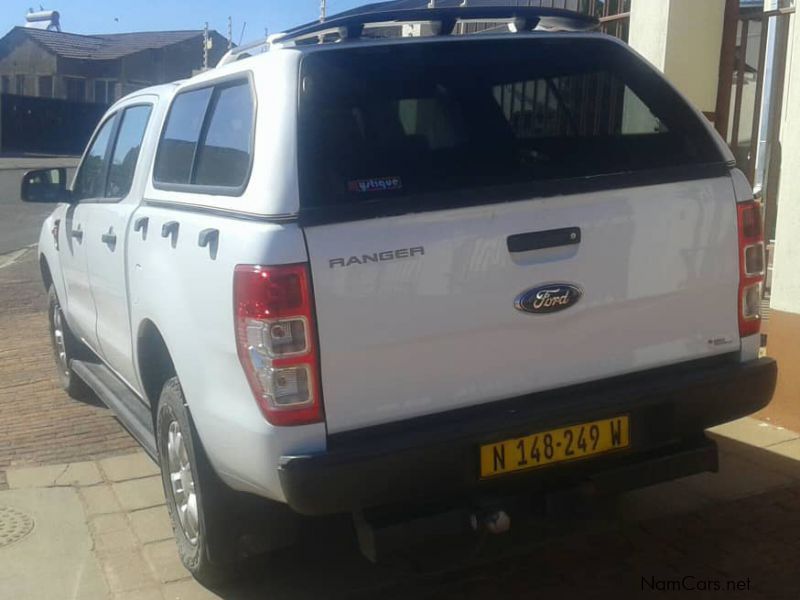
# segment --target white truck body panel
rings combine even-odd
[[[146,237],[131,231],[128,249],[131,309],[135,340],[146,322],[153,323],[164,338],[190,405],[194,422],[216,472],[232,487],[282,500],[282,491],[278,481],[277,462],[281,454],[323,451],[327,441],[324,423],[297,427],[275,427],[266,421],[258,408],[239,361],[234,335],[234,311],[231,288],[236,264],[286,264],[306,261],[306,253],[302,232],[295,224],[282,225],[144,205],[136,211],[134,218],[148,218]],[[209,249],[198,246],[198,234],[207,227],[220,230],[219,250],[214,259]],[[177,219],[181,222],[175,247],[160,234],[163,224]]]
[[[361,221],[309,228],[306,232],[315,288],[327,424],[332,433],[436,412],[738,350],[737,264],[728,258],[737,252],[734,200],[730,178],[677,183]],[[584,297],[571,309],[548,316],[514,311],[513,300],[522,290],[550,282],[567,282],[583,287]],[[510,234],[580,226],[584,237],[579,245],[511,256],[505,242]],[[330,259],[422,246],[426,253],[411,258],[330,268]]]
[[[95,328],[98,344],[92,347],[126,384],[141,393],[133,359],[133,344],[128,291],[127,234],[131,226],[132,215],[139,205],[145,184],[146,169],[136,169],[129,194],[117,202],[102,202],[91,205],[91,214],[85,226],[88,258],[88,271],[96,309]],[[143,165],[152,161],[158,137],[159,124],[164,115],[167,103],[158,101],[160,96],[149,94],[134,94],[115,105],[113,110],[118,112],[134,106],[149,106],[151,111],[148,125],[143,138],[139,160]],[[106,233],[117,237],[113,244],[102,240]]]

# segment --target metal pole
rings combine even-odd
[[[231,49],[233,45],[232,36],[232,18],[230,15],[228,18],[228,42],[227,49],[229,50]]]
[[[208,43],[209,37],[208,22],[205,22],[203,34],[203,68],[204,70],[208,69]]]
[[[326,4],[327,4],[326,0],[320,0],[320,22],[324,22],[326,19]]]

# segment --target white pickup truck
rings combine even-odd
[[[553,9],[456,7],[421,10],[358,12],[291,30],[259,48],[234,50],[219,67],[182,82],[137,91],[114,104],[99,124],[69,190],[60,170],[31,172],[22,182],[25,199],[59,203],[42,228],[39,250],[42,277],[49,292],[53,344],[63,387],[77,396],[88,384],[159,464],[181,556],[196,577],[208,581],[224,576],[247,548],[247,530],[262,519],[268,549],[286,542],[301,515],[352,514],[363,550],[374,559],[383,549],[384,532],[414,516],[413,531],[506,530],[516,518],[517,499],[574,489],[604,495],[717,468],[717,447],[702,434],[706,428],[752,413],[769,403],[777,377],[775,361],[760,357],[760,304],[764,265],[760,208],[722,139],[661,75],[620,41],[595,32],[595,19]],[[449,35],[461,23],[490,18],[505,25],[476,35]],[[438,36],[387,36],[392,27],[423,20]],[[235,508],[249,502],[259,514]]]

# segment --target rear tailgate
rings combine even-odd
[[[733,188],[717,143],[700,117],[658,74],[622,46],[603,37],[538,35],[505,39],[356,46],[311,52],[303,61],[299,119],[301,215],[308,246],[318,320],[323,394],[328,430],[332,433],[433,413],[638,370],[734,351],[739,348],[737,219]]]
[[[735,213],[730,178],[712,179],[467,208],[306,228],[317,309],[324,399],[328,428],[331,433],[505,398],[536,391],[736,350],[739,346],[737,311],[738,267]],[[547,314],[533,314],[515,309],[515,298],[525,290],[557,281],[582,287],[583,297],[569,309]],[[581,243],[519,253],[510,253],[507,241],[510,235],[580,227]]]

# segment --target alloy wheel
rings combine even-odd
[[[167,435],[167,444],[170,480],[172,492],[181,527],[186,538],[193,546],[197,544],[199,530],[198,523],[198,510],[193,471],[189,458],[186,440],[178,422],[174,420],[170,423]]]

